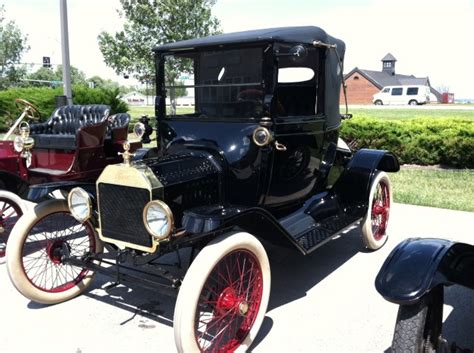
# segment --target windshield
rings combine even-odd
[[[261,116],[263,108],[263,95],[262,60],[263,52],[262,48],[243,48],[236,50],[230,50],[199,52],[169,55],[165,56],[166,117],[223,118],[256,118]]]

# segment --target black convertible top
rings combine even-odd
[[[313,26],[300,26],[296,27],[285,27],[253,30],[210,36],[154,46],[153,51],[159,54],[180,51],[188,50],[221,48],[227,45],[232,45],[258,43],[272,43],[277,42],[312,45],[315,41],[337,46],[336,49],[323,46],[321,50],[327,50],[325,62],[325,81],[324,112],[327,117],[327,125],[329,129],[339,127],[341,120],[339,109],[339,102],[340,90],[342,79],[342,63],[344,58],[345,48],[344,42],[327,34],[323,29]]]
[[[263,29],[244,31],[217,35],[175,42],[156,46],[152,49],[156,52],[163,52],[187,49],[194,49],[198,48],[229,44],[272,42],[282,42],[293,43],[310,44],[314,41],[319,41],[331,44],[336,44],[344,49],[344,43],[336,38],[330,36],[321,28],[313,26],[301,26],[297,27],[286,27]]]

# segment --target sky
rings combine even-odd
[[[447,87],[459,98],[474,98],[474,48],[472,37],[474,33],[474,0],[327,0],[218,0],[212,13],[219,18],[224,32],[284,26],[313,25],[323,28],[329,34],[346,42],[345,73],[356,66],[363,69],[381,70],[382,64],[380,60],[389,52],[397,59],[396,72],[402,74],[412,74],[418,77],[428,76],[433,87]],[[116,76],[113,70],[105,65],[97,43],[97,35],[102,31],[114,32],[121,29],[123,21],[116,11],[120,6],[119,0],[68,0],[70,55],[71,65],[78,67],[89,76],[98,75],[118,81],[123,84],[135,84],[134,80],[127,80]],[[31,50],[23,57],[23,62],[41,63],[43,56],[50,56],[52,64],[61,64],[59,0],[0,0],[5,6],[7,19],[14,19],[28,39]]]

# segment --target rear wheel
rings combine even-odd
[[[13,227],[25,211],[25,207],[21,198],[12,192],[0,190],[0,261],[2,261],[6,253],[6,245],[11,231]]]
[[[102,244],[98,238],[90,222],[80,223],[70,215],[66,200],[49,200],[37,206],[29,212],[25,213],[15,226],[7,246],[7,265],[9,276],[17,290],[26,297],[33,301],[45,304],[55,304],[72,298],[82,293],[91,282],[94,276],[94,272],[88,269],[75,266],[63,262],[63,257],[68,253],[74,257],[80,257],[89,253],[98,253],[102,251]]]
[[[188,270],[178,295],[174,316],[174,325],[175,341],[179,352],[235,352],[246,351],[256,336],[264,318],[270,294],[270,266],[265,250],[259,241],[251,234],[241,232],[226,235],[216,238],[200,252]]]
[[[443,294],[443,287],[439,286],[416,303],[412,305],[401,305],[399,308],[392,345],[392,353],[427,353],[436,352],[440,339],[442,324]]]
[[[370,250],[376,250],[382,247],[388,239],[387,231],[392,197],[392,190],[390,181],[388,175],[384,172],[378,172],[372,182],[369,197],[368,210],[362,225],[362,237],[365,244]]]

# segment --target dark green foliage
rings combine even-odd
[[[40,87],[35,88],[32,87],[28,88],[16,88],[0,92],[0,130],[5,131],[8,127],[8,120],[13,120],[17,118],[20,113],[16,108],[14,102],[16,98],[22,98],[32,103],[37,106],[44,121],[48,118],[55,108],[55,96],[63,94],[62,88],[55,88],[55,89]],[[84,86],[74,86],[72,91],[74,104],[106,104],[111,106],[112,114],[129,111],[126,103],[122,101],[118,98],[119,92],[119,88],[109,89],[101,88],[91,89]]]
[[[458,119],[431,119],[427,118],[395,121],[364,118],[355,118],[344,123],[340,136],[355,149],[366,148],[382,149],[390,151],[397,155],[402,164],[412,164],[429,165],[438,164],[460,168],[474,168],[474,123],[468,120]]]

